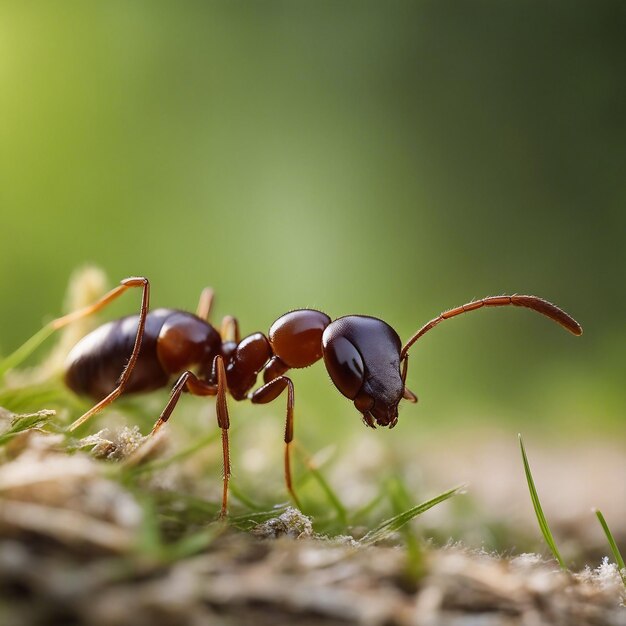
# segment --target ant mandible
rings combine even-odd
[[[487,297],[447,311],[425,324],[403,346],[397,332],[384,321],[370,316],[348,315],[332,321],[325,313],[310,309],[295,310],[282,315],[272,324],[267,335],[257,332],[240,339],[238,319],[228,316],[224,318],[219,332],[209,322],[214,292],[207,287],[202,293],[196,314],[164,307],[149,312],[150,281],[142,277],[129,277],[91,306],[57,319],[51,324],[55,329],[100,310],[128,289],[136,287],[143,289],[140,313],[104,324],[80,340],[67,357],[65,382],[74,392],[90,396],[99,401],[68,428],[73,431],[124,393],[151,391],[166,386],[173,375],[179,374],[168,401],[152,430],[155,434],[170,417],[183,391],[199,396],[216,396],[217,423],[221,430],[224,468],[221,516],[227,513],[229,477],[231,473],[228,432],[230,422],[226,396],[228,391],[235,400],[249,400],[255,404],[270,403],[287,390],[284,463],[286,486],[294,501],[298,503],[291,479],[290,450],[294,429],[294,385],[286,373],[290,369],[308,367],[322,358],[333,382],[339,391],[353,402],[367,427],[395,426],[398,419],[398,406],[402,398],[415,403],[418,399],[405,385],[410,347],[423,335],[444,320],[484,307],[515,306],[526,307],[550,318],[575,335],[583,334],[581,326],[560,308],[538,297],[523,295]],[[261,370],[264,384],[253,390]]]

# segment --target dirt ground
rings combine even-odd
[[[409,555],[399,535],[376,545],[364,545],[350,537],[320,537],[314,533],[309,519],[291,508],[244,531],[216,522],[199,527],[198,532],[172,547],[155,549],[151,545],[151,519],[138,494],[127,489],[113,474],[110,466],[83,452],[68,455],[61,445],[62,435],[44,434],[32,429],[14,438],[6,448],[0,470],[0,623],[4,626],[44,626],[91,624],[96,626],[174,624],[336,625],[397,626],[561,625],[626,626],[625,589],[616,567],[608,561],[575,574],[560,571],[555,563],[532,554],[502,557],[460,545],[426,546],[418,573],[411,566]]]

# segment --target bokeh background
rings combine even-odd
[[[266,329],[282,312],[299,307],[318,307],[334,317],[351,313],[371,314],[389,321],[404,339],[441,311],[477,297],[515,292],[540,295],[562,306],[582,323],[586,333],[578,340],[536,314],[516,309],[485,310],[444,324],[413,347],[409,381],[421,403],[404,406],[395,432],[365,433],[353,407],[332,388],[322,365],[295,373],[299,437],[312,447],[335,441],[347,451],[356,434],[382,438],[384,445],[428,449],[430,432],[449,433],[503,431],[514,449],[516,432],[539,432],[547,442],[610,440],[624,451],[626,374],[626,210],[626,6],[621,0],[346,2],[25,2],[0,1],[0,352],[8,353],[61,310],[69,274],[86,263],[98,264],[114,282],[128,275],[147,275],[153,284],[153,304],[194,309],[201,289],[210,284],[217,290],[216,315],[238,315],[244,333]],[[138,298],[134,293],[114,306],[108,316],[137,310]],[[266,409],[279,438],[283,411],[280,401]]]

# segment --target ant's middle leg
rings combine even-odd
[[[285,376],[281,376],[272,380],[250,394],[249,398],[253,404],[263,404],[268,403],[276,399],[286,388],[288,393],[287,398],[286,418],[284,438],[285,443],[284,462],[284,467],[286,486],[296,505],[300,508],[300,504],[292,484],[290,457],[290,446],[293,440],[294,430],[294,408],[295,400],[293,383],[291,379]]]
[[[225,517],[227,513],[228,497],[228,486],[231,473],[228,431],[230,423],[226,398],[227,384],[224,363],[221,356],[217,356],[214,361],[213,368],[217,384],[210,384],[203,381],[190,371],[185,371],[180,377],[172,389],[168,402],[152,429],[151,435],[155,434],[169,419],[184,390],[198,396],[217,396],[216,409],[218,426],[221,428],[223,460],[223,490],[220,517]]]
[[[116,388],[89,410],[76,420],[69,427],[69,432],[73,431],[115,400],[123,391],[131,375],[138,358],[142,342],[149,305],[150,284],[146,277],[132,277],[122,280],[119,286],[112,290],[95,303],[84,308],[57,319],[52,322],[55,329],[61,328],[73,321],[92,314],[102,309],[129,288],[142,287],[142,299],[135,341],[130,357],[121,375]]]
[[[196,396],[213,396],[217,395],[217,386],[208,384],[201,380],[191,371],[185,371],[179,378],[172,388],[168,402],[154,425],[150,434],[155,435],[169,419],[180,398],[181,394],[185,390]]]

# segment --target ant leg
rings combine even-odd
[[[226,398],[226,375],[222,356],[217,356],[214,361],[213,368],[217,377],[217,385],[209,384],[199,379],[192,372],[187,371],[182,374],[174,386],[167,404],[155,424],[150,434],[153,435],[167,422],[180,398],[181,394],[185,389],[193,395],[202,396],[217,396],[216,408],[218,425],[221,429],[222,437],[223,467],[223,490],[220,517],[224,518],[227,513],[228,497],[228,485],[231,472],[228,431],[230,423]]]
[[[282,361],[279,357],[273,356],[268,362],[265,366],[263,372],[263,378],[265,383],[267,383],[276,378],[277,378],[285,373],[290,369],[288,365]]]
[[[142,307],[148,308],[150,286],[147,278],[143,277],[129,277],[120,281],[120,285],[111,290],[96,302],[83,308],[61,317],[57,318],[50,323],[54,330],[60,329],[72,322],[95,313],[99,311],[109,304],[127,290],[134,287],[143,287]]]
[[[226,374],[223,357],[218,355],[214,358],[213,368],[217,381],[217,394],[216,409],[218,425],[221,429],[223,458],[223,485],[222,506],[220,514],[220,518],[224,518],[227,514],[228,494],[228,485],[231,472],[228,431],[230,423],[226,398],[227,384]]]
[[[292,484],[290,457],[290,446],[293,440],[294,430],[294,407],[295,401],[293,384],[290,378],[281,376],[272,380],[250,394],[249,398],[253,404],[263,404],[268,403],[274,400],[287,388],[288,392],[287,401],[286,420],[284,438],[285,443],[284,466],[286,486],[296,505],[300,508],[300,504]]]
[[[237,318],[230,316],[225,316],[222,320],[220,331],[220,335],[223,341],[233,341],[238,344],[240,340],[239,324]],[[196,312],[196,316],[208,322],[210,319],[210,315],[214,298],[214,290],[208,286],[202,291]]]
[[[220,331],[220,335],[223,342],[231,341],[238,344],[241,340],[238,319],[232,316],[225,316],[222,320]]]
[[[191,371],[185,371],[179,378],[173,387],[171,391],[169,400],[158,419],[155,423],[150,434],[153,435],[157,433],[163,425],[167,422],[180,398],[182,393],[186,388],[192,395],[203,396],[212,396],[217,395],[217,387],[206,383],[197,378]]]
[[[130,277],[121,281],[119,286],[111,290],[96,302],[83,308],[53,320],[47,324],[15,351],[0,362],[0,377],[18,365],[24,360],[46,339],[55,331],[63,328],[72,322],[88,316],[99,311],[131,287],[144,287],[144,298],[147,304],[147,296],[149,292],[149,284],[146,278],[140,277]]]
[[[196,316],[208,322],[210,318],[211,311],[214,298],[214,290],[210,287],[206,287],[201,293],[196,312]]]
[[[150,287],[148,279],[143,277],[131,277],[123,280],[119,286],[111,291],[96,303],[54,321],[55,328],[61,328],[72,321],[93,313],[101,309],[130,287],[142,287],[142,300],[136,336],[132,352],[119,380],[117,387],[104,398],[70,425],[69,432],[73,431],[84,423],[94,415],[114,401],[121,394],[131,375],[139,355],[147,316],[149,308],[149,299]]]

